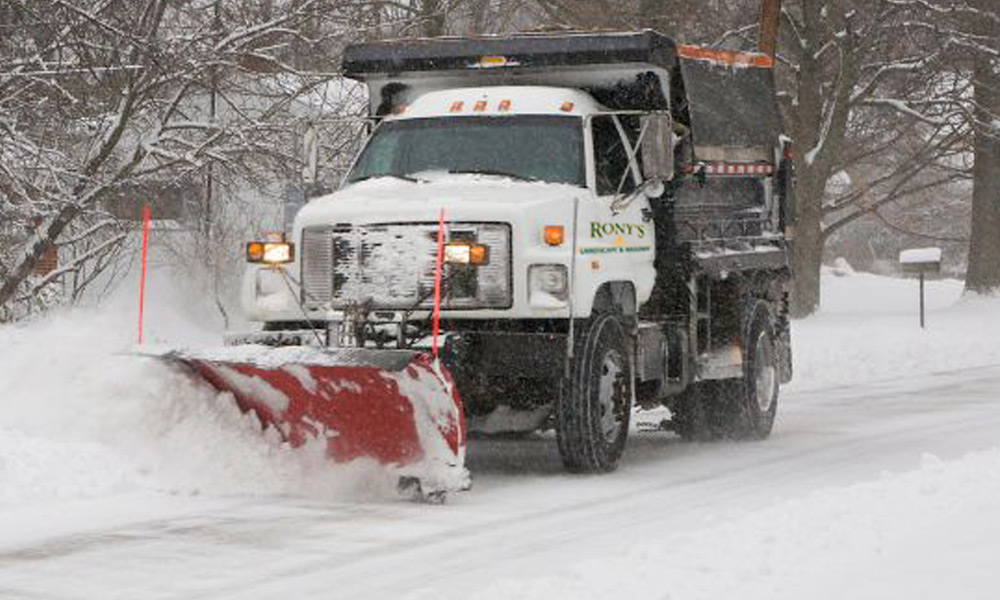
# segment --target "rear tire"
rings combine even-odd
[[[602,314],[587,322],[575,344],[569,381],[564,382],[556,408],[556,430],[558,445],[565,468],[571,472],[584,473],[610,472],[616,468],[626,443],[634,393],[632,358],[625,329],[619,318],[611,314]]]
[[[745,332],[743,347],[744,365],[744,378],[722,381],[709,416],[712,429],[726,437],[738,440],[759,440],[767,438],[772,430],[777,408],[779,388],[779,357],[769,312],[764,303],[757,303],[752,309]]]

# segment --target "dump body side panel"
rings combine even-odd
[[[783,131],[782,120],[777,106],[773,70],[769,68],[722,65],[705,60],[682,59],[680,63],[690,115],[695,159],[704,161],[749,160],[773,161],[773,152]]]

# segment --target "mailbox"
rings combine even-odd
[[[940,273],[942,250],[935,247],[904,250],[900,254],[900,261],[904,274],[919,277],[920,285],[920,327],[925,328],[925,275]]]
[[[923,274],[936,274],[940,273],[942,253],[940,248],[933,247],[931,248],[922,248],[905,250],[900,253],[900,261],[904,274],[917,276]]]

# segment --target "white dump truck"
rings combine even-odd
[[[338,191],[311,200],[297,215],[290,239],[252,245],[243,299],[247,315],[263,324],[262,331],[233,340],[281,346],[316,346],[390,352],[426,349],[431,345],[436,287],[440,312],[440,360],[455,382],[469,433],[513,436],[553,430],[564,464],[574,473],[614,470],[625,447],[634,407],[668,407],[663,425],[685,438],[764,439],[772,429],[780,386],[792,374],[787,303],[790,276],[785,224],[792,191],[791,149],[776,106],[771,57],[680,45],[653,31],[617,33],[541,33],[499,37],[402,40],[351,45],[343,55],[343,73],[367,85],[374,128]],[[437,271],[438,235],[443,232],[443,266]]]

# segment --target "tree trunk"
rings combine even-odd
[[[41,259],[48,252],[55,248],[55,242],[70,223],[80,214],[81,210],[78,205],[69,205],[62,208],[54,219],[52,219],[44,230],[37,233],[37,240],[32,247],[26,251],[19,264],[15,265],[0,287],[0,308],[15,298],[19,288],[31,275]]]
[[[813,314],[820,306],[821,294],[820,271],[824,241],[822,233],[822,213],[821,204],[825,186],[825,178],[814,166],[800,170],[796,192],[796,207],[792,231],[793,239],[791,246],[793,276],[793,288],[791,310],[791,317],[800,318]]]
[[[800,64],[796,77],[797,103],[787,107],[786,118],[796,146],[795,159],[796,180],[795,203],[791,215],[793,287],[790,313],[795,318],[807,317],[820,307],[820,269],[823,245],[822,226],[822,202],[829,170],[825,156],[833,150],[829,144],[830,140],[821,141],[824,118],[824,101],[822,68],[813,52],[805,50],[799,58]],[[819,30],[820,9],[814,2],[803,5],[803,31],[810,41],[809,47],[819,47],[821,42]],[[812,151],[811,160],[805,157]]]
[[[974,187],[973,191],[972,228],[965,288],[967,292],[986,293],[1000,292],[1000,63],[995,59],[991,59],[984,53],[977,58],[974,77],[978,127],[975,134],[975,161],[973,173]]]
[[[445,6],[443,0],[424,0],[421,6],[421,17],[424,21],[423,28],[425,37],[439,37],[445,35],[446,31],[446,23]]]

